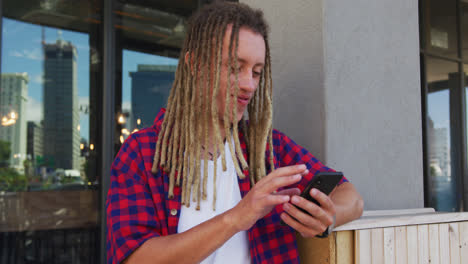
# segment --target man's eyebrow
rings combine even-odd
[[[238,61],[241,63],[247,63],[247,60],[242,58],[238,58]],[[264,65],[264,63],[259,63],[261,62],[257,63],[253,66],[259,66],[263,67]]]

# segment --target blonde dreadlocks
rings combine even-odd
[[[169,173],[169,199],[173,198],[175,185],[179,186],[182,178],[182,204],[190,207],[190,196],[197,205],[196,209],[200,210],[200,200],[207,198],[208,148],[200,148],[210,143],[214,145],[214,153],[221,153],[222,169],[226,172],[226,159],[220,129],[224,129],[226,137],[232,134],[234,141],[227,140],[237,174],[242,180],[245,176],[243,171],[249,169],[250,180],[252,185],[266,175],[266,145],[269,144],[269,153],[268,158],[271,170],[274,170],[272,138],[272,88],[270,54],[268,42],[268,27],[260,10],[254,10],[244,4],[228,2],[216,2],[201,9],[190,19],[187,35],[181,52],[173,86],[168,101],[166,114],[157,141],[152,172],[156,174],[159,168]],[[238,81],[238,62],[237,53],[239,38],[239,31],[243,26],[263,36],[266,47],[265,65],[261,75],[259,85],[248,107],[249,126],[243,118],[241,124],[249,155],[249,162],[245,161],[240,144],[238,123],[235,119],[237,111]],[[226,92],[224,115],[224,126],[220,128],[217,120],[219,111],[216,99],[219,91],[223,48],[223,41],[228,25],[233,26],[229,40],[228,81],[233,73],[236,79],[232,88],[230,80],[226,91],[235,91],[232,101],[230,92]],[[211,123],[214,135],[212,142],[208,142],[208,130]],[[214,184],[213,211],[216,203],[216,184]],[[217,162],[215,157],[214,162],[214,181],[216,181]],[[200,160],[204,161],[203,179],[201,177]],[[187,53],[188,63],[184,62]],[[194,68],[199,70],[195,75]]]

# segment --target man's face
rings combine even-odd
[[[216,99],[218,107],[219,120],[224,122],[224,115],[226,103],[226,93],[228,89],[228,82],[232,83],[230,92],[231,96],[230,101],[231,107],[231,113],[233,108],[233,103],[237,103],[237,115],[232,118],[233,122],[240,121],[245,111],[259,84],[260,77],[264,67],[266,50],[265,43],[263,36],[245,27],[241,27],[239,31],[239,40],[237,53],[238,61],[238,81],[239,91],[236,99],[234,98],[235,92],[235,71],[233,68],[231,76],[227,76],[229,67],[229,45],[232,28],[230,24],[226,31],[223,41],[223,49],[219,92]]]

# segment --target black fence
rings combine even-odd
[[[67,264],[84,263],[88,264],[99,263],[100,259],[99,244],[99,240],[100,230],[98,226],[93,228],[79,229],[45,230],[41,231],[11,232],[4,232],[0,233],[0,264],[19,264],[28,263]]]

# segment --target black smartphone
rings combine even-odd
[[[305,189],[301,192],[300,196],[320,206],[320,204],[315,199],[310,196],[310,190],[313,188],[317,189],[323,193],[329,195],[341,180],[343,177],[343,172],[318,172],[309,182]],[[311,215],[308,212],[296,206],[296,208],[305,213]],[[281,224],[285,226],[285,224],[281,219]]]

